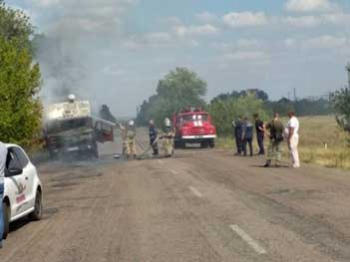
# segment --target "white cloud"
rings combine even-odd
[[[216,27],[215,26],[210,24],[205,24],[207,25],[193,26],[195,25],[187,26],[181,25],[174,27],[174,31],[175,31],[177,35],[182,37],[185,36],[191,36],[210,35],[219,33],[220,30]]]
[[[288,11],[299,12],[318,12],[334,10],[338,8],[338,6],[334,3],[333,3],[329,0],[288,0],[288,1],[285,6]]]
[[[196,13],[195,18],[198,20],[202,22],[214,22],[218,20],[218,18],[215,14],[208,12],[204,12],[202,13],[197,14]]]
[[[284,40],[284,43],[286,47],[291,48],[295,47],[297,43],[296,39],[292,38],[286,38],[288,39]]]
[[[238,27],[259,26],[267,24],[268,24],[268,20],[266,16],[263,12],[255,12],[257,13],[251,12],[243,12],[239,13],[233,12],[227,14],[223,16],[223,22],[227,25],[231,27]]]
[[[255,62],[262,61],[267,61],[271,58],[270,57],[267,53],[260,51],[239,51],[237,52],[227,53],[222,56],[222,61],[226,62],[241,61],[257,61]]]
[[[332,48],[330,49],[336,48],[340,48],[345,47],[349,45],[349,39],[345,36],[337,36],[325,35],[323,36],[309,39],[303,42],[302,45],[305,48],[317,49],[320,48]]]
[[[283,20],[286,23],[293,26],[300,27],[314,27],[319,25],[322,23],[322,19],[320,17],[312,16],[302,16],[298,17],[288,17]]]

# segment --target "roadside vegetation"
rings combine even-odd
[[[23,12],[12,9],[6,6],[3,0],[0,0],[0,106],[0,140],[12,143],[16,143],[26,147],[32,147],[39,144],[39,138],[41,127],[41,116],[42,108],[38,93],[40,89],[41,79],[39,64],[35,62],[34,55],[34,49],[31,40],[33,33],[33,28],[29,21],[29,19]]]

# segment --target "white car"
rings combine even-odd
[[[13,144],[7,144],[8,152],[6,164],[3,201],[4,225],[4,230],[3,239],[6,239],[9,232],[9,224],[12,222],[29,215],[30,218],[34,220],[40,220],[42,215],[42,200],[43,196],[42,191],[42,187],[36,167],[34,166],[25,152],[21,147]]]

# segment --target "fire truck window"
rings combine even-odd
[[[200,114],[198,115],[189,115],[183,116],[183,120],[186,122],[191,121],[208,121],[208,115],[206,114]]]

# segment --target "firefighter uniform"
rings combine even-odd
[[[165,157],[170,157],[173,155],[174,151],[174,134],[172,129],[170,120],[169,119],[165,119],[165,124],[164,133],[162,137],[162,146],[163,152]]]
[[[134,121],[130,121],[127,128],[120,126],[122,132],[123,142],[123,151],[125,150],[128,158],[133,157],[135,158],[136,156],[136,144],[135,140],[136,136],[136,132],[134,124]]]

